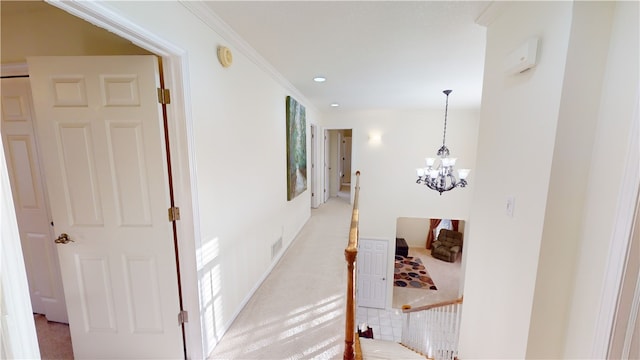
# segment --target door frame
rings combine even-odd
[[[317,190],[318,189],[317,172],[316,161],[317,163],[317,152],[318,148],[317,143],[317,125],[311,123],[310,126],[311,139],[310,143],[310,159],[311,167],[309,181],[310,181],[311,199],[311,208],[318,208],[320,204],[319,197]]]
[[[326,202],[331,195],[330,193],[331,189],[330,183],[331,181],[329,168],[331,163],[329,147],[332,145],[329,143],[332,132],[344,130],[351,130],[351,172],[353,175],[358,167],[353,164],[356,164],[353,140],[357,132],[353,127],[339,127],[326,126],[322,128],[325,137],[323,142],[324,146],[324,165],[323,170],[324,188],[326,192],[324,203]],[[338,152],[336,160],[336,165],[338,168],[336,171],[337,183],[339,192],[342,181],[342,178],[340,177],[340,173],[342,162],[340,158],[342,135],[339,132],[337,148]],[[350,191],[351,197],[350,203],[353,203],[353,188],[355,185],[355,181],[351,181],[351,187]]]
[[[182,285],[182,297],[185,310],[193,314],[185,325],[187,358],[204,358],[200,313],[196,260],[197,239],[200,239],[199,223],[195,220],[198,216],[197,192],[195,170],[190,166],[195,160],[193,149],[193,124],[191,115],[188,111],[190,104],[186,83],[188,68],[185,51],[177,47],[160,37],[141,28],[133,22],[115,13],[103,5],[93,2],[59,2],[44,0],[49,4],[132,42],[162,58],[162,69],[166,88],[171,89],[172,103],[166,108],[175,203],[180,209],[181,220],[176,223],[180,263],[179,272]]]
[[[330,134],[328,129],[323,129],[323,171],[322,169],[323,186],[322,203],[326,203],[330,197],[329,188],[330,184],[329,169],[330,146],[329,141]]]
[[[3,337],[0,347],[0,358],[40,358],[39,345],[37,339],[30,298],[30,292],[23,255],[10,182],[2,142],[2,137],[0,137],[0,235],[2,239],[0,243],[0,272],[7,272],[13,275],[3,277],[0,286],[0,332]]]
[[[53,240],[54,236],[50,203],[46,188],[46,178],[41,157],[42,152],[40,148],[38,138],[35,127],[35,112],[33,106],[32,100],[31,101],[30,110],[32,114],[31,125],[33,136],[35,156],[40,177],[39,181],[43,198],[43,203],[42,205],[47,217],[47,223],[51,222],[48,234]],[[8,77],[24,78],[28,81],[29,75],[27,63],[17,63],[15,64],[0,64],[1,73],[3,78]],[[66,300],[64,294],[59,261],[55,245],[52,250],[53,250],[49,255],[54,267],[58,270],[56,274],[51,274],[50,280],[60,293],[59,297],[62,302],[62,305],[66,306]],[[43,313],[48,321],[68,322],[68,317],[66,307],[64,310],[65,319],[55,316],[50,313]],[[33,305],[31,290],[29,285],[30,293],[30,301]],[[29,95],[32,99],[30,84],[29,85]],[[27,272],[28,282],[32,280]],[[22,238],[19,239],[22,245]],[[25,267],[27,265],[25,257]],[[23,250],[22,257],[25,255]],[[7,161],[5,153],[5,162]],[[54,320],[50,320],[53,316]]]
[[[591,352],[592,358],[607,358],[613,333],[613,329],[618,302],[624,276],[633,276],[633,274],[626,274],[626,263],[627,253],[630,246],[636,208],[636,200],[640,193],[640,151],[632,151],[626,155],[626,161],[622,176],[622,181],[616,205],[616,216],[607,255],[603,286],[601,294],[599,310]],[[636,100],[629,140],[629,149],[640,149],[640,138],[636,135],[640,134],[640,93],[636,95]]]

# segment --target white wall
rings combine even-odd
[[[603,341],[606,348],[608,329],[598,323],[603,299],[603,289],[615,280],[605,277],[608,267],[622,267],[623,257],[615,257],[608,263],[609,253],[618,228],[629,225],[618,222],[621,217],[619,204],[629,201],[632,211],[634,204],[633,195],[620,193],[623,188],[622,179],[625,172],[625,163],[635,164],[636,168],[640,162],[640,150],[637,146],[638,132],[631,132],[633,122],[638,123],[637,105],[640,98],[639,90],[640,78],[639,71],[640,57],[639,53],[640,3],[635,2],[616,2],[602,90],[599,103],[598,120],[585,201],[585,209],[581,232],[581,240],[577,263],[574,289],[570,303],[564,358],[601,358],[607,355],[593,345]],[[636,175],[634,180],[636,192],[639,180]],[[636,146],[631,145],[632,137],[636,139]]]
[[[442,136],[444,116],[444,96],[442,109],[420,110],[375,110],[358,112],[336,111],[325,116],[324,123],[328,128],[352,128],[352,178],[357,170],[361,171],[360,182],[360,234],[362,238],[389,240],[389,264],[393,263],[396,229],[396,221],[398,217],[467,219],[471,198],[475,185],[476,150],[479,121],[478,111],[455,108],[455,90],[450,96],[446,143],[453,157],[458,157],[457,167],[473,169],[469,178],[470,185],[462,189],[456,189],[441,195],[423,185],[416,184],[416,168],[425,166],[425,157],[435,157],[437,150],[442,144]],[[392,282],[388,282],[387,307],[392,307]],[[381,135],[381,143],[369,143],[369,136],[373,132]],[[393,278],[393,268],[389,266],[387,278]]]
[[[519,2],[511,4],[488,26],[483,95],[477,154],[477,168],[467,238],[464,301],[460,339],[460,357],[469,359],[488,358],[523,359],[526,355],[530,320],[555,137],[570,28],[571,2]],[[525,73],[513,76],[507,75],[504,70],[505,56],[534,35],[541,38],[537,66]],[[513,218],[506,215],[506,201],[509,196],[516,198]]]
[[[430,224],[430,219],[426,218],[398,217],[396,223],[396,238],[404,238],[409,247],[417,247],[424,248],[426,245],[426,239]],[[392,241],[390,245],[395,245]]]
[[[190,96],[190,111],[194,136],[193,141],[197,186],[198,220],[200,235],[196,240],[202,319],[206,354],[210,351],[226,330],[238,312],[274,264],[271,254],[271,245],[282,236],[284,249],[289,245],[310,216],[310,194],[308,190],[290,202],[286,201],[285,96],[291,95],[307,107],[307,125],[319,122],[319,114],[302,99],[286,89],[249,57],[177,2],[154,2],[152,7],[143,2],[105,2],[106,5],[138,24],[186,51],[188,62],[187,90]],[[234,54],[232,67],[221,68],[216,56],[217,45],[228,46]]]
[[[604,358],[606,353],[596,351],[597,343],[607,344],[609,329],[601,325],[603,293],[607,280],[605,274],[623,260],[614,257],[612,263],[606,262],[618,226],[631,226],[618,220],[620,206],[630,201],[620,195],[627,164],[640,161],[639,148],[630,146],[631,128],[638,99],[638,2],[597,3],[571,2],[522,2],[509,4],[488,27],[484,85],[478,153],[478,172],[470,218],[469,236],[473,239],[467,251],[465,300],[460,341],[460,358]],[[541,38],[537,67],[523,74],[509,77],[502,72],[503,57],[533,34]],[[512,218],[505,214],[506,196],[516,196],[515,214]],[[495,181],[496,174],[502,174],[498,187]]]
[[[613,2],[576,2],[573,7],[571,34],[566,63],[551,171],[550,185],[548,190],[543,231],[527,351],[527,358],[563,358],[565,335],[577,256],[579,251],[587,185],[598,116],[604,71],[607,55],[613,10],[615,6]]]
[[[137,46],[130,42],[52,6],[43,3],[30,11],[24,12],[4,13],[2,17],[0,36],[2,45],[1,60],[3,64],[26,62],[26,56],[46,56],[113,55],[143,55],[151,53]],[[30,6],[36,6],[33,1]],[[7,9],[3,5],[3,11]]]
[[[426,240],[430,225],[430,219],[425,218],[399,217],[396,222],[396,238],[404,238],[409,247],[415,247],[424,248],[426,245]],[[458,227],[458,231],[464,234],[465,230],[465,221],[460,221]]]
[[[437,150],[442,144],[442,135],[444,115],[444,94],[443,96],[443,109],[402,111],[392,110],[377,110],[358,112],[345,112],[337,111],[325,116],[325,126],[333,128],[352,128],[352,178],[356,171],[361,170],[360,217],[360,232],[363,237],[376,238],[395,239],[396,218],[401,217],[444,218],[467,219],[471,195],[474,190],[475,151],[477,142],[478,120],[478,111],[455,108],[455,88],[450,98],[446,143],[452,153],[452,157],[458,157],[457,168],[471,168],[470,185],[463,189],[457,189],[440,195],[436,192],[416,183],[416,167],[424,167],[424,157],[435,157]],[[381,144],[369,144],[369,135],[372,131],[381,134]]]

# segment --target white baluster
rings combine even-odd
[[[421,312],[421,321],[420,334],[416,334],[417,336],[417,341],[416,346],[419,351],[424,354],[427,354],[426,349],[427,343],[427,339],[425,335],[429,330],[428,329],[429,314],[426,312]]]
[[[454,360],[458,355],[457,345],[458,346],[460,324],[461,320],[461,304],[452,304],[428,310],[403,314],[403,324],[402,343],[407,346],[427,356],[428,358]]]
[[[446,357],[448,359],[450,359],[450,355],[451,351],[453,348],[451,340],[452,330],[452,321],[453,317],[452,306],[448,306],[447,317],[447,325],[446,340],[447,344]]]
[[[429,356],[427,357],[432,357],[433,355],[433,339],[431,335],[433,334],[434,328],[434,321],[435,323],[434,313],[431,311],[427,311],[428,317],[429,318],[428,329],[426,333],[427,339],[426,337],[425,349],[425,353]]]
[[[459,341],[460,328],[461,312],[461,306],[459,303],[456,307],[456,326],[455,343],[455,347],[456,351],[455,352],[455,356],[459,355],[458,354],[458,347],[457,345]]]

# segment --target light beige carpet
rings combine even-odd
[[[398,309],[406,304],[415,307],[447,300],[455,299],[459,297],[459,293],[461,269],[461,256],[455,263],[449,263],[432,257],[429,250],[421,248],[410,247],[408,255],[413,257],[420,258],[438,290],[428,290],[408,288],[393,286],[393,298],[392,307]]]
[[[67,324],[52,322],[48,322],[44,315],[34,314],[34,320],[36,325],[36,329],[41,357],[44,360],[62,360],[74,359],[73,354],[70,332]]]
[[[346,263],[344,257],[344,250],[347,244],[350,221],[351,205],[341,198],[334,197],[317,209],[312,209],[312,215],[283,257],[240,313],[232,325],[208,358],[214,359],[341,359],[344,348],[344,336],[346,276]]]

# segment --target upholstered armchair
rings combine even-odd
[[[435,258],[449,262],[455,262],[462,248],[463,240],[463,234],[452,230],[442,229],[439,234],[437,240],[433,242],[431,255]]]

